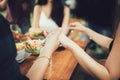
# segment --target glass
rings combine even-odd
[[[17,24],[11,24],[10,27],[11,31],[18,31],[16,32],[21,33],[21,30]]]

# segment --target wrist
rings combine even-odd
[[[78,45],[74,42],[71,40],[68,45],[68,47],[67,45],[68,49],[72,50],[76,48]]]
[[[88,39],[93,39],[93,36],[94,32],[93,34],[91,29],[86,27],[85,32],[88,36],[90,38]]]
[[[84,27],[82,31],[86,33],[87,33],[87,32],[89,28],[84,26],[82,27]]]
[[[51,54],[53,54],[44,47],[40,50],[40,55],[38,56],[44,56],[51,57]]]
[[[40,56],[36,59],[39,60],[37,59],[42,59],[43,58],[48,60],[49,61],[50,61],[50,57],[46,56]]]

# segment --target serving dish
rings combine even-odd
[[[29,57],[32,53],[29,53],[24,50],[26,49],[21,50],[17,51],[16,61],[19,63],[23,62],[25,59]]]
[[[40,53],[40,51],[41,47],[44,45],[45,39],[45,35],[44,37],[43,33],[35,34],[32,36],[31,37],[28,33],[27,35],[25,34],[21,34],[15,31],[11,31],[13,32],[13,36],[15,40],[16,45],[17,53],[16,59],[18,63],[20,63],[25,60],[25,59],[31,55],[36,55],[37,57]]]

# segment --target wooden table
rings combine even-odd
[[[53,53],[52,60],[52,64],[50,64],[45,74],[44,79],[53,80],[69,80],[73,71],[77,64],[77,62],[70,50],[65,49],[63,50],[56,51]],[[37,57],[38,56],[30,56],[30,57],[25,60],[25,61],[20,64],[20,67],[23,74],[26,74],[30,68],[31,66],[34,62]],[[88,44],[85,42],[79,42],[81,41],[77,42],[77,44],[83,48],[86,48],[84,47]]]

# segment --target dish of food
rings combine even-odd
[[[20,63],[25,60],[25,59],[31,55],[31,53],[27,53],[25,50],[26,46],[25,47],[25,43],[21,42],[22,43],[16,43],[17,53],[16,59],[18,63]]]
[[[44,35],[42,33],[38,34],[34,34],[32,37],[29,35],[27,35],[21,34],[15,31],[13,31],[13,35],[16,43],[17,53],[16,59],[18,62],[19,63],[20,63],[25,60],[28,56],[33,55],[39,55],[41,47],[44,45],[45,39]]]
[[[29,36],[22,34],[19,33],[15,31],[12,31],[15,42],[20,42],[25,41],[29,39],[30,39]]]
[[[20,43],[16,43],[16,47],[17,51],[18,51],[22,50],[26,48],[26,46],[24,42],[18,42]]]
[[[45,37],[43,33],[35,33],[31,35],[29,33],[27,34],[32,40],[37,39],[35,40],[41,39],[41,40],[45,39]]]
[[[39,55],[41,47],[42,47],[44,43],[39,41],[40,40],[30,40],[26,42],[26,46],[25,51],[29,53],[32,53],[32,55]]]

